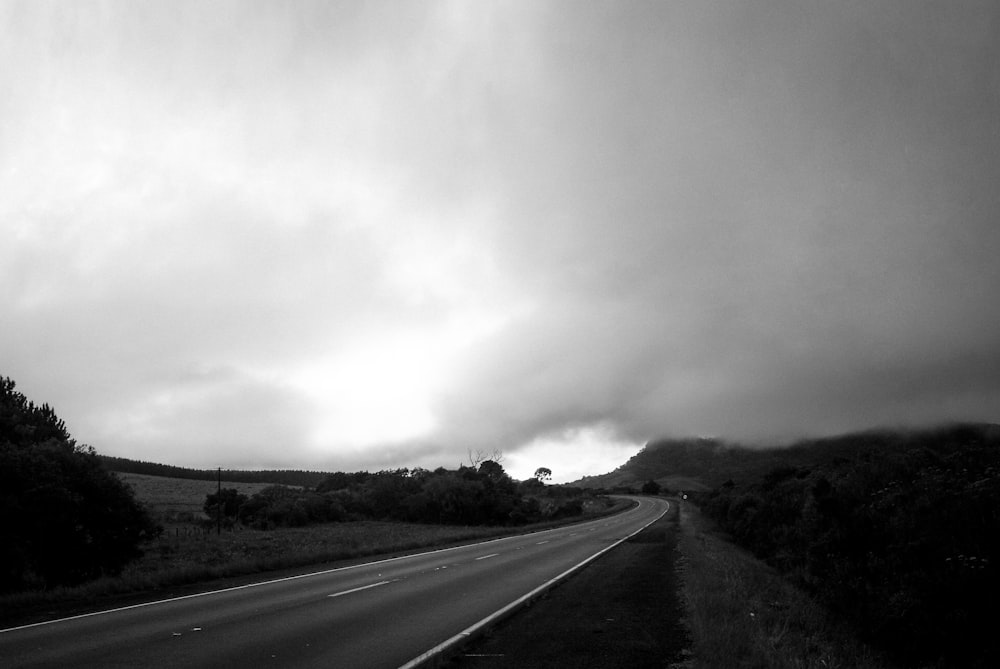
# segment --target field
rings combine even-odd
[[[203,507],[206,496],[218,492],[218,481],[184,479],[116,472],[117,476],[131,486],[135,492],[137,498],[148,506],[158,521],[166,525],[179,522],[190,522],[206,518]],[[260,483],[241,483],[223,482],[221,487],[237,489],[240,493],[250,496],[271,484]]]

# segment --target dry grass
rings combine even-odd
[[[682,578],[682,595],[686,611],[686,622],[692,642],[690,666],[700,669],[882,669],[891,666],[854,638],[850,631],[830,620],[824,609],[755,557],[721,537],[693,505],[681,503],[681,534],[678,547],[681,554],[678,563]]]
[[[216,493],[218,488],[217,481],[185,479],[116,472],[116,476],[130,485],[135,492],[137,498],[148,506],[158,522],[169,524],[182,519],[192,520],[205,517],[203,507],[207,495]],[[267,483],[237,483],[223,481],[222,488],[236,488],[240,493],[250,496],[271,485]]]
[[[394,522],[359,521],[270,530],[237,529],[216,534],[215,530],[206,531],[195,529],[188,532],[178,529],[168,532],[145,547],[145,555],[126,569],[122,578],[173,582],[186,582],[195,574],[204,574],[193,580],[287,568],[403,551],[492,536],[511,531],[503,528],[424,525]]]

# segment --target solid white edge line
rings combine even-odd
[[[430,555],[475,546],[479,546],[506,540],[565,529],[565,526],[534,531],[518,535],[510,535],[470,544],[462,544],[450,547],[378,560],[286,577],[186,595],[110,609],[98,611],[7,628],[0,629],[0,634],[91,617],[195,598],[252,588],[277,583],[317,576],[374,565],[382,564],[420,556]],[[630,508],[620,513],[627,513]],[[582,522],[598,522],[595,520]]]
[[[664,516],[670,508],[669,501],[664,511],[655,518],[630,534],[606,547],[538,587],[450,638],[402,665],[397,669],[415,669],[424,663],[445,652],[453,646],[466,640],[472,635],[546,590],[595,559],[641,532]]]

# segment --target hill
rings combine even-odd
[[[805,469],[840,459],[855,460],[870,451],[895,452],[945,443],[962,443],[984,432],[994,436],[1000,434],[1000,425],[980,424],[957,424],[921,430],[881,429],[848,434],[827,438],[803,440],[783,447],[753,448],[727,441],[706,438],[664,439],[651,442],[619,468],[607,474],[583,478],[571,485],[587,488],[638,488],[651,479],[670,490],[703,491],[719,487],[728,481],[739,483],[756,481],[777,468]]]

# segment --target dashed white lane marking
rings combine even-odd
[[[476,561],[488,559],[500,555],[499,553],[494,553],[492,554],[491,554],[475,558]]]
[[[541,541],[536,543],[536,545],[543,545],[549,543],[548,539],[544,541]]]
[[[367,585],[335,593],[328,595],[328,598],[333,598],[381,586],[391,583],[394,581],[387,580]]]

